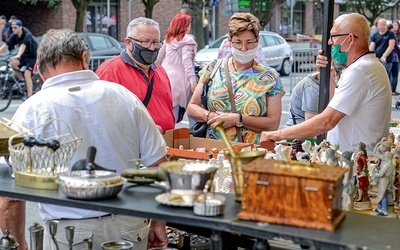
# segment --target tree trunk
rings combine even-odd
[[[76,10],[76,16],[75,31],[78,32],[83,32],[84,30],[84,23],[85,21],[87,8],[91,0],[71,0]]]
[[[201,0],[192,0],[188,1],[189,8],[189,12],[192,18],[191,29],[192,34],[195,36],[197,44],[198,44],[198,50],[204,47],[204,41],[203,20],[203,1]]]
[[[154,5],[158,3],[160,1],[158,0],[142,0],[143,5],[144,3],[145,8],[144,13],[145,11],[145,17],[152,19],[152,14],[154,7]]]

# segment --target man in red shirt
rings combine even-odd
[[[170,129],[174,129],[175,121],[172,109],[172,96],[170,82],[166,72],[161,65],[155,64],[159,50],[163,44],[160,38],[160,31],[158,23],[151,19],[140,17],[131,21],[127,28],[127,36],[124,40],[126,45],[126,50],[122,51],[120,55],[108,60],[101,64],[96,73],[101,79],[116,82],[124,86],[136,95],[143,103],[147,108],[154,121],[162,133]]]

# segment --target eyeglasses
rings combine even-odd
[[[249,41],[245,42],[239,41],[231,41],[231,45],[235,48],[237,49],[241,49],[244,44],[247,50],[248,49],[253,49],[257,46],[258,42],[257,40],[255,41]]]
[[[13,26],[10,28],[15,29],[16,29],[20,26]]]
[[[350,35],[352,33],[347,33],[345,34],[340,34],[330,35],[329,41],[332,43],[333,43],[333,39],[331,38],[337,37]],[[353,34],[355,38],[357,38],[359,37]]]
[[[154,48],[158,49],[162,47],[163,43],[162,41],[155,42],[147,41],[143,41],[130,37],[127,38],[131,39],[136,42],[140,43],[141,46],[145,48],[150,48],[153,43]]]

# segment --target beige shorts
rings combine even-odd
[[[147,245],[149,229],[148,224],[148,219],[121,215],[110,215],[106,216],[88,219],[76,220],[64,219],[60,219],[55,237],[58,243],[60,250],[68,250],[68,242],[66,239],[65,227],[70,226],[75,226],[74,233],[73,249],[84,249],[84,245],[83,240],[92,237],[93,241],[93,250],[101,250],[101,244],[108,241],[123,240],[127,240],[134,243],[134,250],[138,249],[143,250],[147,249]],[[45,227],[44,244],[44,249],[49,250],[55,250],[56,248],[49,232],[48,224],[46,223]]]

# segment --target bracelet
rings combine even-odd
[[[209,111],[206,118],[206,122],[208,122],[210,114],[211,114],[211,111]]]

